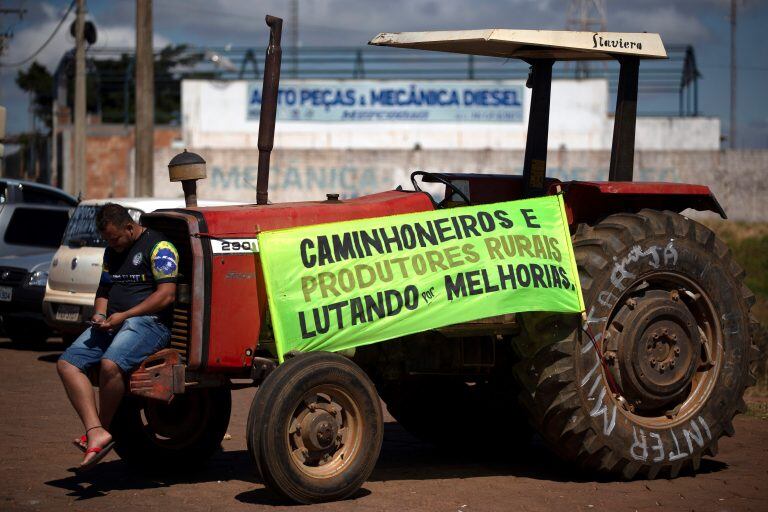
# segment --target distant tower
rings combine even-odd
[[[566,27],[569,30],[594,32],[601,31],[605,31],[607,26],[607,17],[606,0],[569,0],[569,4]],[[577,61],[575,69],[575,77],[580,78],[585,78],[589,77],[589,63],[585,61]]]

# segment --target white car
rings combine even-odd
[[[109,203],[117,203],[127,208],[132,218],[138,222],[141,214],[161,209],[185,208],[184,199],[134,198],[107,198],[82,201],[75,210],[65,231],[62,242],[51,263],[43,303],[43,314],[47,324],[60,332],[67,346],[82,333],[87,326],[86,322],[92,317],[96,291],[101,277],[101,266],[106,243],[99,234],[95,224],[95,216],[100,206]],[[225,201],[200,201],[199,206],[217,206],[239,204]]]

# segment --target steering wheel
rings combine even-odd
[[[471,206],[471,202],[465,193],[440,174],[423,171],[415,171],[410,174],[410,179],[413,186],[414,190],[423,192],[416,180],[417,175],[425,177],[428,176],[435,181],[443,184],[462,199],[466,204],[467,206]],[[433,202],[437,208],[444,208],[445,199],[437,203]]]

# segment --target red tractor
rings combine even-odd
[[[733,434],[732,416],[745,410],[743,391],[756,382],[749,369],[758,356],[754,340],[756,323],[749,313],[755,297],[743,284],[744,273],[710,229],[680,214],[688,208],[725,214],[706,185],[632,182],[639,59],[667,57],[659,35],[501,30],[381,34],[371,44],[523,59],[530,64],[531,105],[522,175],[412,173],[413,191],[393,190],[345,201],[330,193],[327,201],[268,204],[267,189],[279,79],[281,19],[266,17],[272,32],[267,53],[260,126],[258,192],[256,205],[196,208],[194,179],[204,177],[201,157],[185,152],[170,161],[171,179],[182,180],[189,207],[143,215],[143,223],[165,234],[180,251],[180,274],[171,347],[149,358],[131,377],[130,391],[113,424],[117,452],[127,461],[154,468],[159,465],[186,466],[205,461],[219,446],[229,423],[232,389],[257,385],[246,428],[248,448],[266,486],[285,497],[303,503],[341,499],[355,493],[374,469],[383,439],[381,396],[393,416],[414,435],[452,448],[513,449],[526,442],[533,428],[563,460],[623,478],[673,478],[683,471],[696,471],[703,455],[716,455],[719,437]],[[319,352],[294,354],[278,365],[256,239],[258,233],[268,230],[518,199],[563,192],[586,308],[585,316],[542,313],[505,315],[447,327],[338,354]],[[557,60],[614,59],[621,63],[609,177],[609,182],[562,182],[545,176],[552,65]],[[445,185],[445,197],[438,203],[420,189],[416,178]]]

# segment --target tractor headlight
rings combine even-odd
[[[48,271],[36,271],[29,274],[29,276],[26,285],[32,287],[45,287],[48,279]]]

